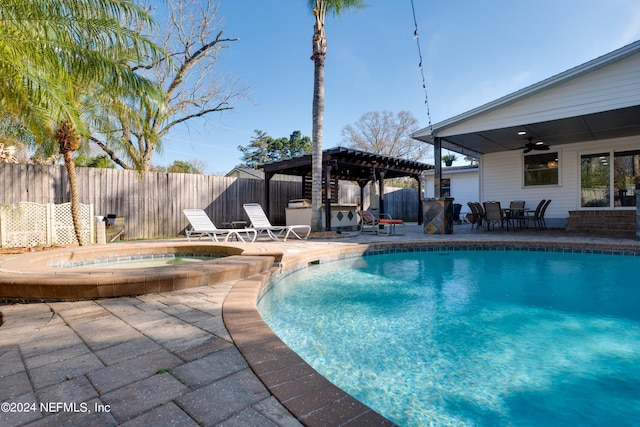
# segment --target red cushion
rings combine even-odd
[[[386,224],[403,224],[403,220],[395,219],[381,219],[380,218],[379,223]]]

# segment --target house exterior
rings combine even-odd
[[[264,172],[260,170],[255,169],[246,167],[236,167],[224,175],[230,177],[248,179],[259,179],[264,180]]]
[[[497,200],[507,205],[511,200],[525,200],[527,207],[533,209],[541,199],[552,199],[546,214],[546,222],[550,226],[571,228],[581,222],[596,222],[583,230],[593,230],[623,221],[635,233],[635,189],[640,189],[640,40],[586,63],[479,107],[416,132],[413,138],[434,144],[437,151],[443,148],[480,158],[479,175],[479,201]]]
[[[243,167],[239,166],[234,168],[225,175],[225,177],[229,177],[247,179],[256,179],[263,180],[265,179],[265,175],[264,171],[247,167]],[[285,181],[300,182],[301,178],[296,176],[282,175],[278,174],[273,177],[274,180],[281,181]]]
[[[454,203],[458,203],[462,205],[461,213],[469,212],[467,205],[468,202],[476,202],[480,200],[479,195],[479,168],[477,164],[472,165],[456,166],[443,168],[442,173],[442,193],[444,197],[454,197]],[[424,175],[424,198],[435,198],[434,187],[434,171],[427,171]]]

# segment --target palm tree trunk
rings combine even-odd
[[[81,233],[80,218],[81,217],[77,178],[73,156],[73,151],[67,151],[63,153],[64,161],[67,173],[69,183],[71,203],[71,214],[75,233],[78,241],[81,246],[86,244]]]
[[[322,171],[322,159],[323,149],[322,145],[324,113],[324,62],[315,60],[313,107],[312,150],[312,230],[317,231],[322,230],[322,180],[323,176]]]
[[[324,110],[324,62],[326,54],[326,35],[324,29],[324,22],[326,11],[326,4],[324,0],[317,0],[314,12],[316,19],[316,23],[314,29],[312,54],[311,58],[314,62],[314,86],[312,114],[312,206],[311,227],[313,231],[322,231],[322,181],[323,177],[322,168],[322,153]]]
[[[81,217],[77,178],[73,154],[79,147],[81,139],[80,135],[72,124],[68,122],[63,122],[58,128],[56,132],[56,138],[60,151],[63,155],[65,165],[67,173],[69,184],[71,203],[71,215],[77,240],[80,246],[90,243],[85,241],[81,234],[80,217]]]

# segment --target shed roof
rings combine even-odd
[[[235,174],[245,174],[254,178],[255,179],[264,179],[264,172],[260,170],[254,169],[252,168],[239,166],[234,168],[225,175],[226,177],[230,177]]]
[[[479,173],[479,168],[478,164],[473,164],[475,165],[471,165],[455,166],[442,168],[442,175],[448,174],[467,173]],[[427,171],[425,176],[432,176],[435,174],[435,170],[433,171]]]

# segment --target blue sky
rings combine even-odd
[[[640,2],[636,0],[540,0],[534,1],[492,0],[452,0],[445,2],[414,0],[419,31],[432,122],[436,123],[561,72],[640,39]],[[217,113],[170,133],[166,138],[164,152],[153,159],[155,164],[169,165],[175,160],[201,160],[207,167],[206,173],[225,174],[241,161],[237,145],[248,145],[257,128],[276,138],[286,136],[296,129],[311,136],[312,119],[313,63],[310,59],[314,19],[305,0],[221,0],[219,14],[226,37],[239,37],[221,55],[220,74],[232,73],[250,89],[250,98],[240,102],[229,112]],[[368,0],[366,9],[347,12],[339,18],[329,16],[326,23],[328,47],[325,69],[325,98],[324,149],[344,145],[341,132],[346,125],[353,124],[366,112],[409,110],[425,128],[428,120],[414,31],[411,0]]]

